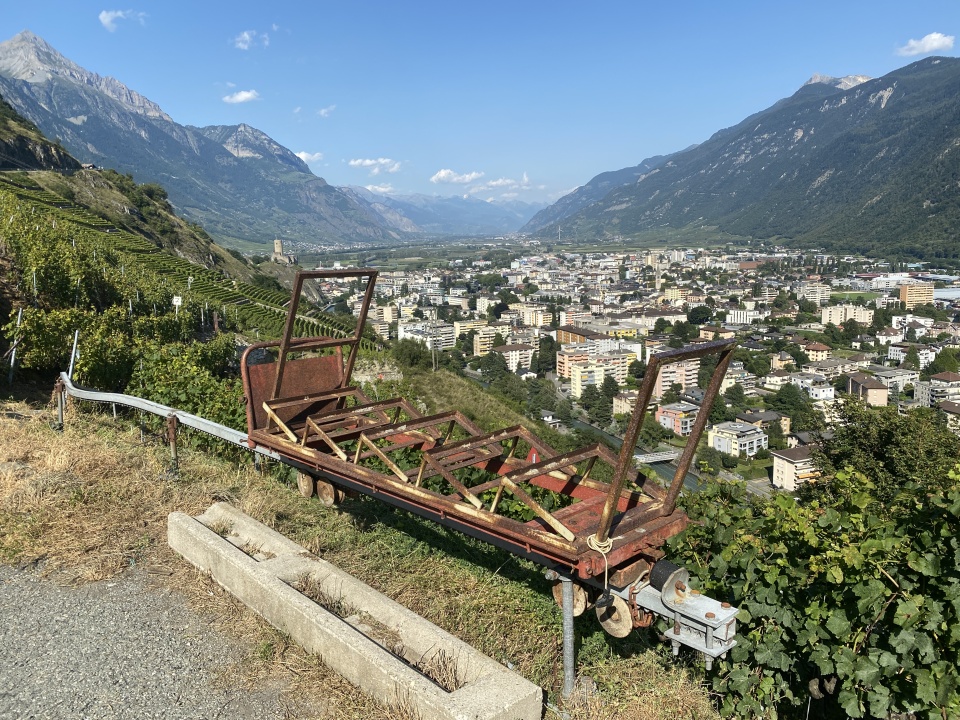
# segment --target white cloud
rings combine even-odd
[[[441,183],[468,184],[484,176],[484,174],[481,170],[463,174],[459,174],[450,169],[441,169],[430,178],[431,182],[436,184]]]
[[[259,93],[255,90],[244,90],[222,97],[223,101],[230,104],[236,104],[248,102],[259,99]]]
[[[514,192],[505,192],[507,193],[502,193],[500,196],[501,199],[513,199],[518,197],[520,193]]]
[[[322,118],[328,118],[333,112],[336,108],[335,104],[323,108],[317,111],[317,115]]]
[[[955,37],[951,35],[946,35],[936,32],[927,35],[919,40],[911,39],[903,46],[896,49],[896,53],[901,56],[914,56],[953,49]]]
[[[299,106],[298,106],[292,110],[294,114],[298,114],[301,112],[302,108]]]
[[[525,171],[522,176],[521,180],[503,177],[472,186],[467,193],[476,195],[488,193],[497,190],[525,191],[530,189],[529,176]],[[519,192],[513,192],[511,196],[517,196]],[[501,193],[501,197],[505,196]]]
[[[371,192],[383,194],[393,192],[393,187],[389,184],[385,184],[381,185],[368,185],[364,188]]]
[[[322,160],[324,156],[322,152],[311,153],[303,151],[295,153],[300,159],[309,164],[318,162]]]
[[[368,168],[371,176],[378,176],[381,172],[394,173],[399,171],[401,167],[401,162],[393,160],[389,158],[378,158],[374,159],[352,159],[347,162],[351,167]]]
[[[234,47],[241,50],[248,50],[255,46],[260,45],[265,48],[269,46],[270,42],[269,34],[265,32],[259,32],[255,30],[245,30],[235,37],[233,41]]]
[[[256,31],[242,31],[234,40],[234,47],[243,50],[248,50],[254,43],[256,36]]]
[[[105,10],[100,12],[98,18],[102,25],[110,32],[117,31],[117,20],[138,20],[141,25],[145,24],[146,13],[129,10],[122,11],[120,10]]]

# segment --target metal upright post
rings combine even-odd
[[[58,415],[57,430],[62,431],[64,427],[65,403],[65,389],[62,381],[58,380],[55,386],[55,391],[57,398],[57,405]]]
[[[17,346],[19,342],[19,335],[18,331],[22,320],[23,308],[20,308],[17,316],[15,336],[16,336],[11,349],[10,354],[9,384],[13,384],[17,352]]]
[[[177,432],[177,417],[171,414],[167,418],[167,430],[171,459],[171,473],[175,478],[179,475],[178,453],[176,436]]]
[[[574,689],[575,681],[575,646],[574,623],[574,598],[573,583],[570,577],[560,576],[561,585],[563,624],[563,655],[564,677],[562,694],[564,698],[569,698]]]

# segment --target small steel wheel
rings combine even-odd
[[[332,484],[322,480],[317,479],[315,482],[316,491],[318,498],[322,504],[328,507],[332,507],[342,502],[345,496],[344,490]]]
[[[584,613],[589,603],[588,591],[581,585],[575,582],[573,584],[573,613],[574,617],[578,617]],[[562,610],[562,581],[559,580],[553,583],[551,590],[556,603]]]
[[[303,472],[298,472],[297,479],[298,488],[301,495],[307,498],[311,498],[315,494],[317,487],[317,481],[315,477]]]
[[[598,620],[605,631],[614,637],[623,638],[628,636],[633,629],[633,620],[627,602],[622,598],[616,595],[612,595],[612,603],[603,607],[599,606],[596,609]]]

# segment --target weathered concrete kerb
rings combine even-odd
[[[542,713],[542,689],[389,598],[226,503],[217,503],[196,519],[179,512],[168,516],[168,538],[169,546],[202,571],[209,573],[219,584],[276,627],[359,688],[385,704],[404,702],[423,717],[447,720],[540,720]],[[447,690],[418,669],[442,667],[444,676],[455,678],[455,689]],[[308,586],[312,597],[325,599],[347,617],[339,616],[299,590]]]

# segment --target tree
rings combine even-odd
[[[736,409],[742,408],[746,406],[746,395],[742,386],[738,383],[733,383],[724,393],[724,398]]]
[[[640,360],[633,360],[628,367],[628,375],[638,380],[644,377],[646,370],[646,364]]]
[[[589,415],[596,404],[600,401],[602,397],[597,386],[591,384],[584,387],[578,401],[581,406]]]
[[[405,338],[394,345],[392,353],[394,357],[401,366],[412,368],[428,368],[432,366],[430,352],[423,343],[409,338]]]
[[[713,312],[710,307],[703,305],[699,305],[688,311],[687,316],[688,322],[692,325],[700,325],[709,322],[713,316]]]
[[[793,384],[789,383],[783,386],[773,395],[766,398],[767,407],[791,418],[793,429],[798,431],[803,430],[815,430],[823,427],[823,419],[821,414],[813,405],[808,395]]]
[[[759,377],[763,377],[770,373],[771,366],[769,358],[765,353],[752,353],[750,357],[746,362],[744,367],[749,372]]]
[[[936,357],[923,371],[922,375],[926,380],[930,376],[945,372],[950,372],[957,373],[960,369],[960,364],[955,351],[949,348],[944,348],[938,353]]]
[[[604,377],[601,387],[601,393],[606,399],[612,403],[613,398],[619,393],[620,388],[618,382],[610,375]]]
[[[779,421],[775,421],[767,428],[768,442],[768,447],[772,450],[778,450],[787,448],[787,441]]]
[[[505,372],[496,379],[490,384],[490,388],[516,404],[521,405],[527,400],[527,389],[524,383],[515,373]],[[497,355],[497,353],[489,353],[492,355]]]
[[[495,352],[489,352],[481,358],[479,365],[480,373],[491,383],[503,376],[507,374],[511,374],[507,366],[506,361],[502,354]]]
[[[697,464],[701,473],[716,476],[722,468],[722,456],[720,452],[713,447],[707,446],[697,451]]]
[[[533,373],[539,375],[537,376],[542,376],[540,369],[539,352],[535,350],[532,354],[529,370]]]
[[[572,421],[573,409],[572,404],[569,399],[564,398],[557,404],[556,415],[564,424],[568,424]]]
[[[682,344],[686,344],[694,334],[694,329],[689,322],[679,321],[674,324],[672,332],[673,336],[681,341]]]
[[[916,346],[911,346],[908,351],[901,364],[901,367],[917,370],[920,368],[920,361]]]
[[[821,469],[825,475],[830,476],[849,467],[855,468],[870,478],[874,486],[872,493],[890,514],[906,510],[914,497],[945,490],[952,483],[947,474],[960,456],[960,439],[948,429],[943,414],[933,408],[917,408],[901,415],[895,406],[869,407],[857,398],[847,398],[839,407],[838,420],[833,426],[833,435],[824,441],[822,454],[819,458]],[[829,481],[813,484],[805,491],[808,498],[831,493]]]
[[[593,410],[588,414],[592,423],[602,428],[606,428],[610,425],[612,418],[612,403],[601,395],[600,400],[594,405]]]
[[[555,371],[556,367],[556,359],[557,345],[555,340],[550,335],[544,335],[539,339],[538,348],[540,368],[540,372],[544,374]]]
[[[655,334],[663,334],[667,329],[671,327],[671,323],[664,318],[660,317],[656,321],[653,329]]]
[[[660,399],[660,403],[664,405],[676,403],[680,401],[680,394],[683,389],[682,385],[678,383],[673,383],[667,391],[665,391]]]

